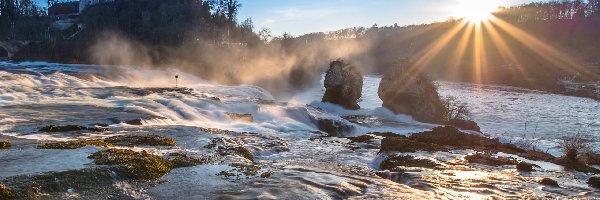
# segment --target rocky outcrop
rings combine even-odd
[[[379,98],[384,102],[382,106],[396,113],[408,114],[417,120],[421,121],[439,123],[443,121],[445,110],[444,106],[440,98],[435,84],[424,75],[420,73],[413,73],[411,69],[414,65],[409,61],[403,61],[397,66],[393,67],[383,76],[378,89]]]
[[[559,187],[559,185],[557,181],[549,178],[543,178],[539,183],[543,185],[554,187]]]
[[[534,171],[534,165],[529,163],[524,162],[520,162],[516,165],[516,169],[520,172],[530,172]]]
[[[587,182],[589,186],[600,189],[600,177],[594,176],[595,177],[590,177]]]
[[[342,61],[338,60],[332,62],[329,69],[326,74],[324,84],[326,90],[321,102],[327,102],[337,104],[349,109],[359,109],[358,100],[361,96],[363,83],[362,75],[357,68]]]
[[[380,152],[392,151],[405,152],[427,151],[431,152],[440,151],[448,151],[448,149],[443,146],[431,143],[427,143],[411,140],[401,137],[389,137],[381,140]]]
[[[7,149],[11,147],[12,145],[10,141],[0,141],[0,149]]]
[[[471,130],[481,132],[481,130],[477,123],[473,121],[469,120],[457,119],[451,119],[445,124],[459,128],[465,130]]]

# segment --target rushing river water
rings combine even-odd
[[[315,119],[327,119],[340,121],[354,129],[345,136],[356,136],[372,132],[392,132],[398,134],[407,134],[429,130],[437,125],[417,122],[409,116],[394,114],[382,107],[377,95],[379,76],[366,76],[360,110],[352,111],[319,101],[324,88],[316,87],[283,99],[273,97],[269,92],[254,86],[221,86],[175,70],[156,70],[109,66],[71,65],[40,63],[0,63],[0,139],[13,140],[13,148],[0,151],[0,182],[12,189],[24,184],[25,177],[64,171],[97,168],[87,156],[98,151],[101,147],[87,147],[71,150],[51,150],[35,148],[38,143],[106,137],[131,134],[148,134],[166,136],[174,139],[178,146],[161,148],[133,147],[135,151],[146,151],[156,155],[165,155],[175,152],[216,157],[215,151],[205,147],[212,141],[219,138],[248,147],[254,156],[254,162],[238,157],[227,156],[203,165],[175,169],[155,182],[147,184],[119,179],[108,185],[100,186],[92,192],[74,187],[64,191],[47,191],[32,195],[37,198],[60,199],[93,199],[110,197],[116,199],[204,199],[208,198],[275,199],[407,198],[412,199],[435,198],[543,198],[600,198],[599,191],[586,186],[587,174],[563,171],[562,167],[546,162],[530,161],[540,166],[540,172],[523,174],[507,166],[493,167],[465,165],[463,155],[475,152],[468,149],[434,153],[417,152],[410,155],[431,160],[442,165],[442,169],[410,169],[403,173],[379,171],[379,164],[387,154],[379,154],[377,144],[355,144],[344,138],[320,137]],[[471,108],[473,119],[481,125],[483,133],[514,143],[535,140],[538,148],[545,148],[555,155],[561,153],[555,142],[564,135],[579,131],[587,133],[597,142],[600,129],[600,103],[589,99],[556,95],[509,87],[438,82],[442,96],[452,95]],[[110,131],[101,133],[50,133],[38,131],[43,125],[82,125],[107,124]],[[245,163],[257,166],[259,174],[269,172],[271,178],[262,178],[255,173],[243,176],[223,177],[221,172],[241,170],[231,163]],[[550,177],[558,180],[562,187],[556,188],[541,186],[535,182],[542,177]],[[364,124],[358,125],[345,120],[345,116],[368,116]],[[235,120],[229,113],[250,114],[253,119],[249,121]],[[180,82],[185,88],[172,88],[174,74],[180,74]],[[129,120],[139,120],[141,125],[122,123]],[[232,132],[210,131],[218,129]]]

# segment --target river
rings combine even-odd
[[[101,138],[131,134],[147,134],[167,136],[178,142],[176,147],[132,147],[136,151],[144,151],[161,156],[176,152],[185,154],[218,157],[215,161],[203,165],[175,169],[155,182],[147,183],[116,179],[108,185],[98,186],[98,193],[76,187],[37,195],[51,199],[79,198],[90,199],[110,197],[121,199],[171,199],[240,198],[279,199],[400,198],[480,198],[487,197],[510,198],[539,197],[575,198],[600,197],[597,190],[587,187],[587,174],[563,171],[562,167],[550,163],[534,161],[543,170],[530,174],[522,174],[509,167],[472,166],[461,164],[464,154],[473,153],[472,149],[433,153],[418,152],[409,154],[443,164],[443,169],[413,169],[401,174],[380,175],[379,164],[386,155],[378,153],[377,144],[355,144],[344,138],[320,137],[314,119],[338,120],[354,128],[347,136],[356,136],[372,132],[391,132],[404,135],[429,130],[437,125],[414,121],[410,116],[394,114],[381,107],[381,101],[377,98],[378,76],[366,76],[360,110],[352,111],[319,101],[324,89],[320,87],[310,88],[285,98],[276,98],[262,88],[254,86],[222,86],[173,69],[156,70],[117,66],[73,65],[42,63],[14,63],[2,62],[0,66],[0,139],[13,140],[13,147],[0,152],[0,181],[12,189],[23,184],[24,177],[98,167],[87,156],[103,148],[90,146],[71,150],[51,150],[36,148],[37,144],[55,141]],[[446,82],[437,82],[441,96],[453,95],[471,109],[473,119],[481,125],[483,133],[509,142],[534,141],[537,147],[557,155],[561,153],[556,144],[561,137],[579,131],[586,133],[597,143],[600,126],[600,103],[590,99],[563,96],[510,87]],[[219,137],[240,142],[254,154],[254,162],[235,156],[220,157],[206,146]],[[38,130],[44,125],[82,125],[107,124],[109,131],[101,133],[49,133]],[[231,163],[244,163],[257,166],[259,173],[271,172],[270,178],[263,178],[255,173],[230,177],[221,175],[223,171],[238,172],[242,169]],[[366,125],[353,124],[342,117],[351,115],[369,116],[374,119]],[[564,187],[551,188],[538,185],[535,181],[543,177],[553,177]],[[251,114],[252,121],[234,120],[229,113]],[[181,88],[174,88],[174,74],[179,74]],[[139,120],[141,125],[126,124],[127,120]],[[211,128],[232,131],[227,133],[210,130]]]

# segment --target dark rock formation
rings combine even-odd
[[[437,151],[448,151],[448,149],[442,146],[435,144],[431,143],[427,143],[411,140],[405,138],[399,137],[386,137],[381,142],[380,152],[391,151],[407,152],[426,151],[432,152]]]
[[[329,69],[326,74],[324,84],[326,90],[321,102],[327,102],[337,104],[349,109],[359,109],[358,100],[361,97],[363,82],[362,74],[353,66],[338,60],[332,62]]]
[[[10,141],[0,141],[0,149],[7,149],[11,147],[12,145]]]
[[[533,166],[534,168],[534,165],[529,163],[524,162],[520,162],[516,165],[516,169],[520,172],[530,172],[534,171]]]
[[[107,149],[94,153],[87,158],[93,159],[95,164],[100,165],[118,165],[124,167],[127,172],[127,176],[133,179],[146,180],[156,179],[170,172],[173,167],[173,165],[170,160],[144,152],[139,153],[131,150],[123,149]]]
[[[493,157],[493,156],[489,154],[485,154],[477,153],[478,154],[469,155],[465,156],[465,160],[466,160],[470,163],[477,163],[492,166],[513,165],[517,164],[518,161],[514,159],[507,157]]]
[[[436,87],[433,82],[424,75],[420,73],[414,73],[412,69],[414,65],[409,61],[402,61],[399,66],[392,67],[384,75],[380,83],[378,91],[379,98],[384,102],[382,106],[396,113],[408,114],[417,120],[421,121],[439,123],[443,122],[444,118],[445,109]]]
[[[445,124],[452,126],[465,130],[471,130],[481,132],[480,128],[476,122],[468,120],[458,119],[451,119]]]
[[[555,180],[548,178],[543,178],[539,183],[543,185],[555,187],[559,187],[558,182]]]
[[[84,140],[61,142],[49,143],[38,145],[38,149],[76,149],[87,146],[111,147],[114,146],[126,146],[130,147],[141,146],[174,146],[177,144],[173,139],[161,136],[147,135],[124,135],[122,136],[116,136],[104,139],[88,140]]]
[[[109,130],[108,128],[88,127],[77,125],[62,125],[64,126],[48,125],[50,126],[46,126],[39,129],[39,131],[44,132],[64,132],[79,131],[83,131],[88,130],[86,131],[101,132],[107,131]]]
[[[396,156],[391,156],[387,158],[381,163],[380,167],[382,170],[399,171],[398,167],[416,167],[431,168],[435,168],[439,167],[439,164],[427,159],[416,159],[412,156],[407,156],[398,155]]]
[[[589,186],[600,189],[600,177],[594,176],[596,177],[590,177],[587,182]]]
[[[478,134],[472,134],[464,133],[454,127],[448,126],[437,127],[430,131],[421,132],[412,134],[408,139],[426,143],[431,143],[444,146],[467,149],[472,149],[489,152],[501,152],[518,155],[533,160],[554,161],[555,157],[547,153],[524,149],[511,144],[505,144],[499,141],[499,139],[491,139]]]
[[[341,121],[338,121],[330,119],[316,119],[316,122],[318,129],[326,133],[330,136],[338,137],[342,137],[350,134],[354,129],[354,127]]]

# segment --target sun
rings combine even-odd
[[[501,3],[497,0],[459,0],[458,3],[454,9],[455,14],[454,15],[458,17],[463,18],[468,21],[472,23],[480,23],[489,19],[492,18],[492,13],[497,10]]]

